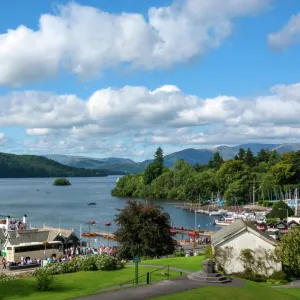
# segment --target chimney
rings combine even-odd
[[[9,230],[10,228],[9,224],[10,226],[10,216],[7,216],[6,219],[6,230]]]
[[[24,230],[25,228],[26,230],[27,220],[27,216],[26,213],[23,217]]]

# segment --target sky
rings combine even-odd
[[[102,0],[54,1],[46,0],[0,1],[0,151],[22,154],[63,154],[96,157],[123,157],[140,161],[151,157],[159,145],[168,153],[187,148],[210,148],[220,145],[237,145],[247,143],[300,143],[300,0],[124,0],[120,1]]]

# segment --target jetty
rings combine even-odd
[[[102,237],[106,239],[113,240],[115,241],[116,239],[115,235],[110,233],[98,232],[83,232],[82,235],[84,237]]]

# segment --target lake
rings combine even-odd
[[[26,213],[28,217],[28,223],[33,226],[40,227],[44,225],[69,229],[73,228],[78,234],[79,232],[81,223],[82,231],[88,231],[88,221],[95,220],[96,224],[92,226],[91,231],[99,231],[106,232],[105,222],[113,220],[118,208],[123,208],[127,199],[115,197],[111,196],[110,191],[114,188],[118,176],[111,176],[107,177],[79,178],[68,178],[73,185],[60,187],[51,185],[55,179],[51,178],[9,179],[0,179],[0,215],[20,218]],[[195,226],[195,218],[193,212],[176,209],[174,205],[164,201],[156,201],[170,214],[173,226],[182,226],[192,228]],[[216,230],[217,228],[212,225],[212,217],[197,214],[197,224],[202,229]],[[84,204],[96,201],[97,206],[88,206]],[[97,238],[96,244],[103,244],[102,238]],[[110,231],[114,231],[116,225],[112,223]]]

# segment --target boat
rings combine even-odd
[[[226,226],[227,226],[233,223],[234,222],[234,218],[228,217],[222,217],[218,220],[214,220],[213,225]]]
[[[116,181],[116,183],[120,180],[119,176]]]
[[[94,202],[89,202],[91,203],[87,203],[86,205],[98,205]]]
[[[213,211],[208,214],[211,216],[222,216],[228,212],[229,211],[221,209],[217,211]]]

